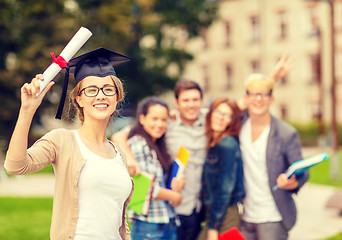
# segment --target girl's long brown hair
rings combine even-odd
[[[239,108],[238,107],[236,102],[224,97],[222,97],[215,100],[214,100],[210,107],[209,111],[206,116],[206,132],[208,140],[208,144],[207,147],[208,149],[218,144],[223,137],[229,135],[236,137],[238,137],[241,125],[241,113]],[[232,116],[231,121],[226,128],[218,137],[214,137],[214,132],[211,127],[212,122],[211,121],[211,117],[214,110],[221,104],[227,104],[232,110]]]
[[[147,145],[157,153],[157,156],[165,174],[168,174],[172,164],[172,160],[170,156],[167,151],[165,139],[165,132],[161,137],[155,141],[153,141],[151,136],[148,134],[139,120],[139,117],[142,113],[145,117],[147,115],[150,107],[155,105],[159,105],[165,107],[169,112],[169,109],[165,101],[158,97],[147,97],[139,103],[137,111],[137,121],[130,131],[128,138],[129,138],[135,135],[139,135],[146,139]]]

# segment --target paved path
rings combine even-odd
[[[325,207],[328,200],[338,188],[322,185],[306,183],[297,195],[294,196],[298,212],[297,222],[293,229],[291,230],[289,240],[320,240],[335,235],[340,232],[342,232],[342,218],[337,210],[333,209],[329,209]],[[315,148],[303,148],[303,156],[307,157],[319,153],[323,152],[326,150],[313,147]]]
[[[337,210],[333,209],[329,209],[325,207],[326,202],[330,197],[336,190],[337,188],[314,184],[306,183],[295,198],[296,203],[297,207],[298,213],[297,223],[291,231],[290,234],[289,240],[313,240],[324,239],[333,236],[342,231],[342,218]]]
[[[14,196],[23,197],[30,196],[49,197],[53,196],[54,190],[54,184],[55,180],[53,174],[32,174],[34,175],[20,176],[11,176],[6,179],[0,179],[0,196]]]
[[[298,221],[292,231],[291,229],[289,240],[313,240],[324,239],[340,232],[342,232],[342,217],[339,216],[337,211],[325,208],[326,202],[336,189],[334,187],[330,187],[307,183],[295,198],[298,210]],[[52,196],[54,189],[54,175],[29,175],[25,176],[12,177],[0,180],[0,196]]]

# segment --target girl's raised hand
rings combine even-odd
[[[42,101],[42,100],[46,94],[54,84],[54,82],[50,82],[42,92],[42,93],[37,96],[36,97],[37,94],[40,90],[40,86],[39,81],[43,81],[44,79],[43,75],[41,74],[37,74],[35,78],[32,79],[31,83],[25,83],[21,89],[21,101],[22,107],[21,105],[22,110],[31,112],[35,112],[36,110],[40,105]]]

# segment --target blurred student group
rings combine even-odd
[[[341,100],[332,98],[329,92],[333,80],[342,77],[341,69],[331,70],[331,65],[342,63],[341,31],[330,31],[342,28],[342,14],[336,14],[336,26],[330,27],[326,20],[334,1],[330,5],[322,1],[302,1],[242,0],[242,1],[219,1],[218,19],[197,38],[185,43],[181,29],[170,30],[170,37],[194,55],[194,59],[185,66],[184,74],[170,94],[148,97],[139,102],[134,123],[108,137],[106,127],[111,121],[117,105],[124,97],[122,84],[112,65],[118,64],[118,56],[126,61],[131,59],[107,49],[97,49],[69,61],[77,83],[70,97],[77,109],[81,125],[77,130],[55,129],[45,135],[27,150],[20,134],[28,135],[32,118],[52,83],[37,97],[42,76],[38,74],[29,84],[25,84],[21,91],[22,104],[17,125],[13,133],[5,163],[6,170],[12,174],[24,174],[36,171],[50,164],[54,166],[56,177],[53,215],[50,235],[52,239],[95,239],[100,236],[109,239],[221,240],[228,239],[267,240],[288,239],[290,231],[296,223],[297,211],[293,195],[297,194],[309,178],[307,169],[325,160],[329,156],[320,153],[313,158],[303,159],[301,142],[297,130],[286,121],[308,123],[315,121],[325,125],[332,120],[330,109]],[[336,39],[336,56],[331,50],[331,39]],[[342,3],[336,1],[336,11],[342,12]],[[64,218],[70,224],[70,228],[63,227]],[[148,45],[148,39],[141,42]],[[95,224],[91,230],[88,224]]]

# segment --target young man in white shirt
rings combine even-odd
[[[295,204],[292,198],[292,194],[298,192],[300,188],[308,179],[308,172],[298,177],[294,175],[288,179],[284,173],[289,166],[294,162],[302,159],[301,146],[297,131],[293,127],[281,120],[276,118],[270,114],[269,108],[273,101],[272,92],[274,81],[261,74],[252,74],[247,80],[245,84],[246,92],[244,99],[248,111],[239,137],[241,150],[243,155],[246,196],[244,203],[244,209],[242,217],[241,232],[247,240],[284,240],[288,238],[288,231],[294,226],[296,219],[296,209]],[[276,185],[280,186],[277,191],[271,189]]]

